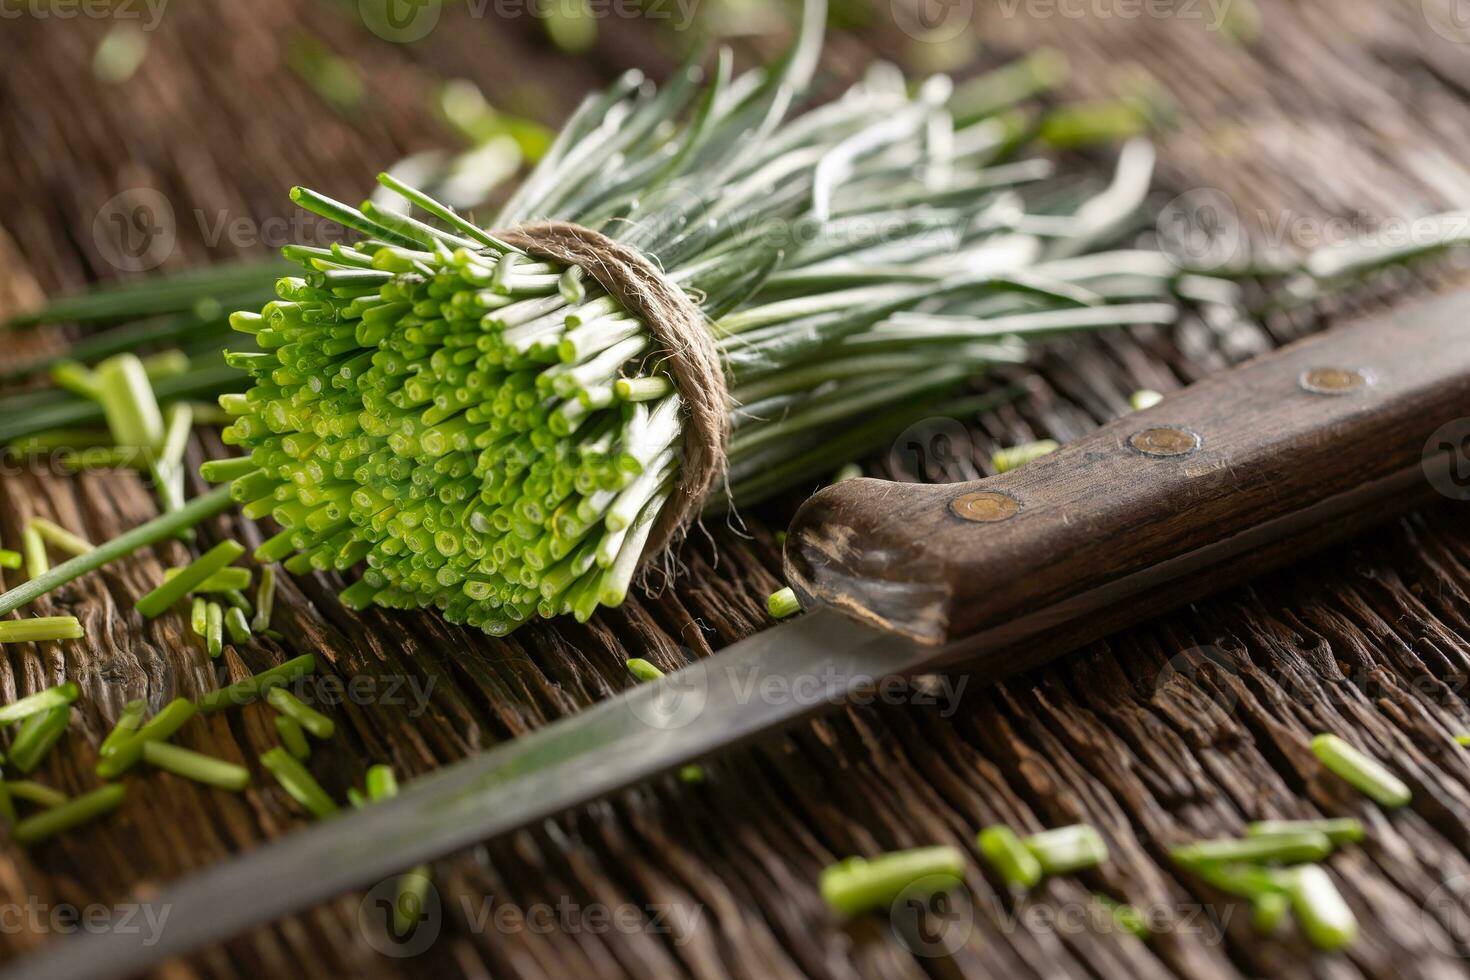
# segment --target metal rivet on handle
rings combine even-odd
[[[1186,428],[1170,426],[1161,426],[1142,430],[1129,437],[1128,444],[1136,451],[1145,455],[1157,457],[1174,457],[1188,455],[1198,450],[1202,444],[1202,439],[1198,434]]]
[[[995,491],[978,491],[964,494],[951,500],[950,509],[955,515],[967,521],[986,523],[995,523],[1004,521],[1016,515],[1021,509],[1020,501],[1006,493]]]
[[[1299,377],[1299,386],[1305,391],[1316,394],[1333,396],[1346,394],[1371,383],[1371,377],[1366,371],[1329,367],[1310,368]]]

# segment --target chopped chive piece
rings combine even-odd
[[[398,792],[398,786],[394,772],[390,766],[383,764],[378,764],[369,768],[365,780],[365,786],[368,799],[374,802],[396,796]]]
[[[193,632],[200,636],[206,636],[208,624],[207,615],[207,600],[197,596],[192,602],[190,622]]]
[[[665,676],[663,671],[647,660],[640,658],[634,658],[626,661],[626,668],[639,680],[645,682],[655,681]]]
[[[977,837],[977,845],[982,854],[1008,885],[1014,888],[1029,889],[1039,883],[1042,877],[1042,869],[1038,860],[1007,825],[993,825],[982,830]]]
[[[1364,829],[1360,820],[1353,818],[1334,818],[1330,819],[1284,820],[1259,821],[1247,824],[1246,836],[1275,835],[1305,832],[1315,832],[1323,834],[1335,845],[1361,842],[1364,837]]]
[[[1080,824],[1044,831],[1025,838],[1023,843],[1039,863],[1045,875],[1060,875],[1097,866],[1107,859],[1108,853],[1105,843],[1095,828]]]
[[[21,568],[23,561],[23,557],[20,552],[7,549],[0,548],[0,569],[6,569],[15,570]]]
[[[69,705],[76,700],[80,692],[78,684],[72,680],[24,697],[8,705],[0,706],[0,726],[8,725],[59,706]]]
[[[232,643],[241,644],[250,639],[252,632],[243,612],[239,607],[231,607],[224,617],[224,624],[228,631]]]
[[[84,555],[94,550],[94,546],[84,538],[69,531],[48,519],[35,517],[30,520],[29,524],[44,541],[73,556]]]
[[[1270,862],[1295,863],[1320,861],[1331,853],[1333,846],[1331,840],[1324,834],[1314,830],[1278,834],[1260,834],[1239,839],[1225,839],[1199,842],[1172,850],[1171,856],[1176,862],[1188,866],[1204,862],[1230,862],[1263,863]]]
[[[1059,443],[1053,440],[1040,440],[1009,448],[1001,449],[993,453],[991,458],[992,464],[998,473],[1008,472],[1060,449]]]
[[[28,774],[33,771],[63,734],[69,722],[70,706],[65,703],[51,708],[44,712],[32,715],[21,725],[10,748],[10,763],[22,773]]]
[[[164,423],[157,399],[143,363],[133,354],[123,353],[105,360],[97,368],[98,398],[115,442],[119,447],[157,449],[163,444]]]
[[[139,548],[176,535],[181,531],[225,510],[232,505],[228,487],[219,487],[202,496],[193,499],[179,511],[167,513],[102,544],[87,554],[73,558],[20,586],[0,595],[0,614],[8,613],[81,576],[130,553]]]
[[[169,739],[186,723],[199,713],[199,707],[185,697],[178,697],[171,701],[151,719],[139,729],[136,737],[148,741]]]
[[[260,467],[248,456],[205,461],[201,464],[199,472],[203,479],[211,483],[228,483],[256,472]]]
[[[52,616],[0,621],[0,643],[32,642],[82,638],[85,632],[78,620],[72,616]]]
[[[248,617],[253,613],[253,608],[244,593],[238,589],[225,590],[220,593],[226,602],[232,607]]]
[[[958,849],[945,845],[884,854],[871,859],[852,857],[828,867],[821,874],[820,891],[828,906],[841,915],[850,916],[871,910],[886,908],[910,889],[922,889],[925,894],[936,894],[959,886],[963,882],[964,856]]]
[[[1139,909],[1131,904],[1117,902],[1109,896],[1096,892],[1093,897],[1110,915],[1113,922],[1126,931],[1138,938],[1145,939],[1152,934],[1144,915]]]
[[[318,818],[325,818],[337,812],[337,805],[304,767],[281,747],[275,747],[261,755],[261,762],[273,775],[291,797]]]
[[[696,764],[690,764],[682,767],[678,770],[678,777],[680,781],[689,784],[696,784],[705,782],[707,775],[703,767]]]
[[[207,653],[212,658],[218,658],[223,652],[223,611],[221,605],[215,602],[207,602],[206,607],[206,623],[205,636]]]
[[[1164,396],[1156,391],[1143,389],[1133,392],[1130,398],[1130,407],[1135,411],[1142,411],[1152,407],[1162,401]]]
[[[395,935],[408,935],[413,928],[423,917],[422,912],[425,896],[430,885],[429,865],[425,864],[416,866],[398,877],[394,908],[394,921]]]
[[[831,483],[835,484],[849,480],[859,478],[863,476],[863,472],[860,464],[853,462],[849,462],[840,467],[832,476]]]
[[[121,741],[136,732],[147,709],[147,702],[142,699],[134,699],[125,705],[114,726],[99,747],[99,753],[105,754]]]
[[[1277,933],[1284,924],[1291,905],[1290,896],[1281,892],[1266,892],[1252,900],[1252,923],[1259,932],[1269,935]]]
[[[23,844],[35,843],[62,831],[91,821],[117,808],[125,797],[125,788],[120,784],[112,784],[75,798],[62,805],[31,816],[17,823],[13,832],[14,839]]]
[[[221,592],[248,588],[251,580],[250,570],[242,567],[226,567],[212,574],[189,591],[194,593]],[[165,569],[165,582],[169,581],[178,576],[183,569],[177,568]]]
[[[370,802],[362,792],[355,787],[349,787],[346,794],[350,805],[357,809],[362,809]],[[283,717],[278,715],[278,720]]]
[[[303,728],[297,720],[287,715],[277,714],[274,718],[274,723],[283,745],[293,757],[303,761],[310,756],[310,746],[305,736]]]
[[[262,570],[261,577],[256,596],[256,610],[251,625],[255,631],[263,631],[269,627],[272,614],[276,585],[276,574],[274,565],[266,565]]]
[[[1318,866],[1308,865],[1294,870],[1287,884],[1292,906],[1302,930],[1313,944],[1324,951],[1337,950],[1351,943],[1357,937],[1358,927],[1355,918],[1325,870]]]
[[[330,739],[335,731],[334,721],[300,701],[294,694],[282,687],[275,687],[268,691],[266,697],[269,704],[284,715],[294,718],[300,725],[318,739]]]
[[[250,780],[249,771],[243,767],[214,757],[160,741],[148,741],[143,746],[143,759],[149,764],[189,779],[219,788],[238,792],[246,787]]]
[[[772,618],[781,619],[791,616],[801,611],[800,604],[792,588],[786,587],[770,595],[767,600],[767,609]]]
[[[40,783],[28,780],[11,780],[4,783],[5,788],[13,798],[25,800],[47,808],[51,808],[63,805],[67,802],[68,798],[64,793]]]
[[[1366,755],[1335,735],[1321,734],[1312,739],[1312,749],[1324,766],[1382,806],[1392,808],[1408,805],[1412,797],[1409,788],[1378,761]]]
[[[154,618],[169,608],[172,604],[244,553],[245,547],[234,541],[223,541],[137,602],[134,607],[147,618]]]
[[[1455,736],[1455,741],[1462,746],[1470,746],[1470,734],[1463,734]]]
[[[114,779],[129,769],[141,759],[146,745],[153,741],[164,741],[172,737],[184,724],[198,713],[197,705],[185,698],[180,697],[173,700],[131,736],[120,737],[110,745],[104,745],[100,752],[100,760],[96,768],[97,776],[106,779]]]
[[[248,678],[205,695],[198,703],[200,712],[207,714],[232,706],[245,704],[258,698],[273,688],[288,684],[315,671],[314,655],[308,654],[293,659]]]
[[[71,359],[63,359],[53,364],[50,370],[50,378],[56,386],[78,395],[83,398],[94,401],[100,399],[100,384],[96,373],[84,364]]]
[[[39,579],[47,573],[50,569],[49,559],[46,552],[44,541],[34,527],[27,525],[22,531],[21,539],[25,562],[27,577],[33,581]]]

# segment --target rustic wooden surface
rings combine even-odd
[[[417,957],[375,953],[358,924],[359,894],[175,963],[168,975],[772,976],[1460,976],[1470,949],[1470,760],[1450,736],[1470,729],[1470,524],[1462,507],[1446,503],[1278,574],[1111,638],[994,689],[965,689],[957,703],[862,706],[708,765],[707,783],[659,782],[435,864],[438,940]],[[292,182],[351,198],[386,161],[448,139],[418,108],[434,75],[472,77],[506,107],[553,123],[593,84],[634,63],[659,74],[672,63],[668,38],[644,22],[605,20],[596,49],[580,60],[549,51],[533,23],[450,15],[425,43],[397,48],[366,35],[345,4],[260,0],[171,6],[138,77],[120,88],[96,86],[86,67],[105,22],[6,20],[0,33],[0,304],[15,309],[45,291],[114,276],[92,238],[93,217],[119,188],[157,187],[186,215],[280,216]],[[1221,190],[1257,239],[1284,227],[1311,245],[1311,222],[1330,216],[1391,219],[1470,202],[1470,60],[1426,20],[1420,0],[1235,1],[1235,39],[1183,15],[1123,18],[1128,2],[1089,4],[1090,16],[1022,16],[1058,8],[982,4],[968,33],[994,61],[1039,40],[1066,49],[1078,71],[1070,90],[1095,97],[1148,73],[1175,99],[1176,125],[1162,137],[1165,188]],[[315,751],[310,766],[339,799],[371,762],[389,761],[407,777],[531,729],[627,686],[622,660],[634,652],[671,669],[761,628],[779,557],[770,535],[796,498],[747,517],[748,538],[718,526],[682,551],[688,572],[674,588],[582,625],[531,626],[500,642],[449,627],[431,615],[345,614],[322,579],[286,583],[276,613],[288,644],[252,643],[224,655],[230,678],[310,650],[329,677],[374,679],[333,711],[341,734]],[[145,901],[165,882],[302,826],[304,819],[254,762],[276,741],[267,710],[256,705],[191,723],[180,743],[253,766],[254,786],[235,797],[152,772],[128,776],[128,803],[110,819],[27,851],[7,842],[0,853],[0,959],[63,937],[48,910]],[[218,682],[177,613],[144,624],[130,603],[185,553],[172,544],[112,566],[38,602],[37,611],[79,614],[87,641],[5,648],[0,701],[73,677],[84,688],[71,729],[36,777],[72,792],[92,787],[96,745],[125,700],[198,695]],[[975,829],[1000,820],[1028,830],[1087,820],[1107,837],[1112,859],[1097,872],[1052,881],[1018,904],[974,866],[965,893],[914,933],[882,916],[834,923],[813,887],[821,867],[837,857],[938,842],[968,847]],[[986,471],[990,447],[1040,436],[1070,439],[1121,413],[1135,387],[1173,388],[1316,325],[1316,318],[1297,314],[1219,331],[1192,322],[1171,333],[1104,338],[1049,360],[1034,398],[968,423],[974,442],[951,475]],[[1246,909],[1171,868],[1166,850],[1194,838],[1239,831],[1245,820],[1322,814],[1362,816],[1369,837],[1328,864],[1365,931],[1347,954],[1314,956],[1295,935],[1258,937]],[[10,469],[0,479],[0,542],[38,512],[100,539],[152,515],[153,499],[135,478],[94,474],[74,479]],[[375,64],[373,108],[342,117],[281,66],[278,39],[298,22]],[[1386,758],[1414,788],[1414,805],[1389,817],[1318,772],[1307,739],[1332,730]],[[857,35],[833,39],[827,64],[850,77],[879,50],[923,61],[936,53],[897,31],[884,0]],[[1148,908],[1159,928],[1148,944],[1080,916],[1095,890]],[[169,266],[195,265],[237,250],[209,246],[188,216]],[[222,518],[203,533],[255,539],[255,530]],[[1385,289],[1401,296],[1422,287],[1391,277]],[[1193,670],[1203,647],[1222,665]]]

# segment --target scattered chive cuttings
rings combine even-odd
[[[5,726],[59,706],[69,705],[75,701],[80,693],[79,685],[73,681],[67,681],[55,686],[24,697],[8,705],[0,706],[0,727]]]
[[[0,569],[5,569],[16,570],[21,568],[24,560],[24,556],[20,552],[12,550],[0,548]]]
[[[793,589],[789,587],[785,587],[771,594],[767,600],[767,610],[770,616],[775,619],[783,619],[799,613],[801,609],[799,601]]]
[[[250,626],[243,611],[238,607],[232,606],[224,616],[224,625],[228,632],[232,643],[241,644],[249,640],[252,634]]]
[[[1008,825],[994,825],[981,830],[977,837],[977,844],[980,852],[1008,885],[1018,889],[1029,889],[1039,883],[1043,875],[1041,864]]]
[[[1276,835],[1306,832],[1313,832],[1325,835],[1334,846],[1361,842],[1364,837],[1364,829],[1361,821],[1355,818],[1324,818],[1324,819],[1256,821],[1246,826],[1246,836]]]
[[[294,718],[288,715],[278,714],[274,717],[274,723],[283,745],[292,756],[299,760],[305,761],[310,755],[310,746],[306,738],[301,724]]]
[[[273,688],[288,684],[315,671],[314,655],[306,654],[203,696],[197,703],[200,712],[206,714],[218,711],[228,707],[246,704],[259,698]]]
[[[64,804],[38,813],[18,822],[12,832],[14,839],[23,844],[35,843],[60,832],[91,821],[117,808],[125,797],[125,788],[120,784],[112,784],[72,799]]]
[[[82,638],[85,634],[80,622],[73,616],[50,616],[0,621],[0,644],[9,643],[48,641]]]
[[[290,796],[316,817],[325,818],[337,812],[338,806],[304,767],[283,748],[278,746],[267,751],[261,757],[261,762]]]
[[[112,729],[104,739],[99,747],[99,754],[107,754],[121,741],[132,736],[138,729],[147,710],[147,702],[142,699],[135,699],[128,702],[124,707]]]
[[[429,883],[430,866],[422,863],[397,877],[394,910],[396,935],[406,935],[419,918]],[[371,766],[366,775],[365,784],[367,799],[374,802],[395,797],[399,791],[396,777],[391,767],[381,764]]]
[[[1320,734],[1312,739],[1312,750],[1326,768],[1384,807],[1395,808],[1407,805],[1413,797],[1409,788],[1383,765],[1352,746],[1336,735]]]
[[[244,789],[250,782],[250,772],[241,766],[201,753],[160,741],[148,741],[143,745],[142,758],[148,764],[191,780],[219,788],[237,792]]]
[[[1107,860],[1108,852],[1106,844],[1096,829],[1090,826],[1079,824],[1044,831],[1025,838],[1023,843],[1039,864],[1044,874],[1051,876],[1065,874],[1097,866]]]
[[[28,524],[44,541],[73,556],[84,555],[94,550],[94,546],[84,538],[45,518],[33,517]]]
[[[261,576],[256,596],[256,610],[250,626],[257,632],[265,630],[269,627],[272,614],[276,587],[276,573],[274,565],[267,565],[262,568]]]
[[[29,780],[8,780],[3,783],[5,789],[13,798],[28,801],[46,808],[52,808],[63,805],[67,802],[68,798],[65,794],[51,787]]]
[[[1060,449],[1060,443],[1050,439],[1036,441],[998,450],[993,453],[991,459],[993,466],[998,473],[1008,472]]]
[[[59,704],[41,713],[33,714],[21,725],[10,748],[9,761],[20,773],[28,774],[36,768],[66,730],[69,721],[70,705]]]
[[[214,574],[227,566],[246,551],[244,546],[234,541],[229,540],[221,542],[135,603],[135,608],[147,618],[155,618]]]
[[[119,738],[109,746],[105,745],[99,752],[100,760],[96,768],[97,775],[104,779],[114,779],[132,767],[142,758],[146,745],[153,741],[164,741],[170,738],[189,720],[199,713],[198,707],[187,698],[180,697],[173,700],[133,734]]]
[[[228,487],[219,487],[202,496],[194,498],[179,511],[166,513],[96,547],[89,553],[72,558],[23,584],[0,595],[0,614],[8,613],[91,571],[95,570],[142,547],[169,538],[209,517],[219,514],[232,505]]]
[[[665,676],[663,671],[646,659],[640,658],[633,658],[626,661],[626,667],[637,679],[643,682],[650,682],[655,681]]]
[[[202,637],[207,636],[208,620],[208,601],[201,597],[197,597],[192,601],[190,620],[191,628],[194,633]]]
[[[226,567],[212,574],[189,590],[194,593],[224,592],[248,588],[251,581],[251,574],[249,569],[241,567]],[[178,576],[183,569],[177,568],[165,569],[165,582],[170,581]]]
[[[1292,863],[1320,861],[1332,852],[1333,843],[1325,834],[1315,831],[1297,831],[1277,834],[1259,834],[1238,839],[1226,839],[1197,842],[1171,851],[1174,860],[1187,866],[1210,862],[1264,863],[1269,862]]]
[[[1357,921],[1325,870],[1316,866],[1309,865],[1292,870],[1286,885],[1292,908],[1303,931],[1315,946],[1325,951],[1341,949],[1356,938],[1358,931]]]
[[[47,554],[44,540],[36,529],[28,524],[21,532],[22,551],[25,557],[26,576],[32,581],[41,580],[51,568]]]
[[[206,651],[211,658],[217,658],[223,653],[223,610],[220,604],[216,602],[207,602],[205,609],[205,628],[204,635],[206,642]]]
[[[925,894],[936,894],[959,886],[963,883],[964,855],[957,849],[946,845],[884,854],[870,859],[852,857],[828,867],[821,873],[820,892],[827,905],[841,916],[852,916],[868,911],[886,908],[909,890],[922,888]]]
[[[267,702],[283,715],[293,718],[303,728],[317,738],[323,740],[331,738],[335,731],[334,721],[305,704],[291,692],[283,687],[274,687],[267,692],[266,697]]]

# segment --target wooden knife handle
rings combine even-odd
[[[1469,445],[1443,439],[1445,432],[1470,442],[1470,293],[1459,293],[1317,335],[1203,381],[1012,472],[967,484],[927,485],[856,479],[830,486],[806,501],[793,522],[784,551],[787,576],[806,606],[822,604],[929,644],[950,644],[972,656],[978,651],[1005,671],[1019,668],[1292,559],[1437,496],[1436,485],[1452,494]]]

